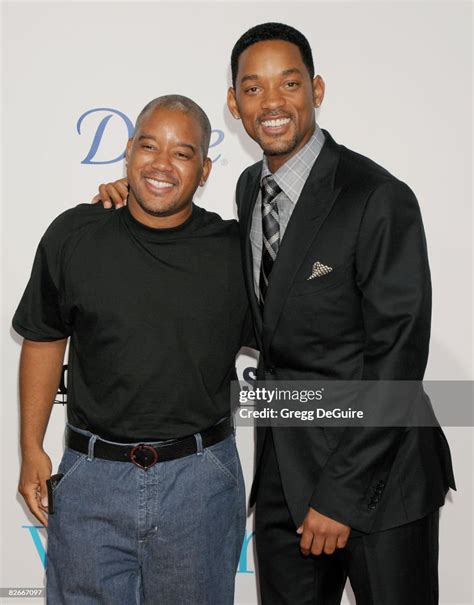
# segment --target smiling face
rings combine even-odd
[[[314,108],[320,105],[324,96],[324,83],[320,75],[311,80],[307,67],[303,62],[299,48],[295,44],[281,40],[267,40],[252,44],[240,55],[235,87],[228,90],[228,105],[233,117],[242,119],[244,127],[249,136],[259,144],[267,157],[270,169],[274,172],[307,143],[315,130],[315,121]]]
[[[191,114],[180,110],[157,107],[142,117],[133,138],[128,141],[126,154],[127,164],[127,176],[130,188],[128,205],[131,213],[139,221],[151,227],[166,228],[177,226],[186,220],[191,214],[193,197],[197,187],[204,184],[208,177],[211,167],[211,160],[203,157],[202,146],[202,130],[196,118]]]

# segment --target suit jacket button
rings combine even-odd
[[[369,509],[372,510],[376,509],[377,505],[374,503],[370,503],[368,506]]]

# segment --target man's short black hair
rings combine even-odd
[[[311,79],[313,79],[315,74],[314,65],[311,47],[306,37],[296,29],[286,24],[269,22],[255,26],[250,29],[241,36],[234,46],[231,55],[232,84],[235,89],[239,59],[241,54],[250,46],[258,42],[269,40],[283,40],[294,44],[299,48],[303,62],[307,68]]]
[[[180,111],[191,114],[197,120],[202,132],[201,146],[204,160],[207,156],[211,134],[211,125],[208,116],[200,106],[188,97],[181,95],[174,94],[170,95],[165,95],[154,99],[147,104],[141,111],[137,118],[135,125],[135,130],[137,130],[144,116],[159,106],[166,109]]]

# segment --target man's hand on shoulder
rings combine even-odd
[[[345,548],[350,532],[350,527],[336,521],[320,513],[313,508],[309,508],[302,525],[297,529],[297,533],[301,535],[300,546],[301,552],[306,556],[312,555],[329,554],[333,554],[337,548]]]
[[[99,192],[92,200],[93,204],[100,202],[102,202],[104,208],[112,208],[113,206],[117,209],[127,204],[128,188],[128,181],[125,177],[114,182],[99,185]]]
[[[47,513],[48,509],[48,500],[46,482],[51,476],[52,468],[52,464],[48,455],[41,449],[30,450],[24,451],[22,457],[22,463],[18,490],[25,500],[28,507],[34,516],[44,525],[48,525]]]

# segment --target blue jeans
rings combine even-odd
[[[46,577],[47,603],[51,605],[135,605],[229,605],[233,603],[235,576],[245,529],[245,492],[241,467],[233,434],[221,442],[203,450],[199,433],[195,436],[199,449],[197,454],[157,464],[145,471],[131,463],[103,460],[66,448],[58,470],[65,475],[54,491],[55,512],[49,517],[48,540],[48,557]]]

